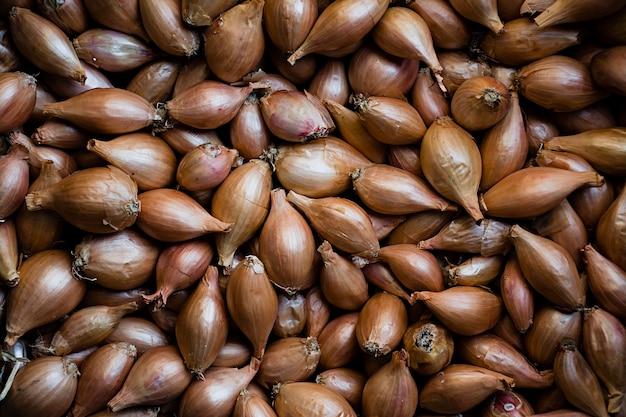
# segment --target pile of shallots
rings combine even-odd
[[[0,283],[0,415],[25,417],[162,416],[261,417],[626,416],[626,0],[2,0],[0,7]]]

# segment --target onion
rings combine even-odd
[[[84,83],[87,77],[81,65],[78,57],[70,41],[60,28],[45,18],[26,8],[20,7],[12,7],[9,14],[9,27],[13,41],[22,55],[35,66],[49,73],[72,79]],[[42,43],[33,43],[31,39],[43,39]]]
[[[28,417],[32,416],[47,415],[54,417],[63,417],[71,405],[77,389],[79,372],[76,364],[70,360],[55,356],[37,358],[26,364],[17,374],[9,391],[0,408],[3,414],[18,415]]]
[[[387,415],[393,414],[398,417],[412,417],[417,410],[418,400],[418,390],[417,385],[410,372],[407,365],[409,358],[409,354],[403,349],[392,353],[391,362],[383,366],[368,378],[363,389],[363,396],[362,407],[364,416]]]
[[[247,255],[245,259],[234,267],[229,277],[226,292],[226,302],[230,316],[237,326],[252,344],[254,357],[263,358],[266,345],[278,313],[278,299],[263,265],[255,255]]]
[[[72,272],[72,259],[70,253],[59,249],[50,249],[38,253],[30,257],[21,264],[18,270],[20,282],[12,291],[7,303],[6,316],[6,332],[5,343],[10,347],[26,332],[42,325],[54,322],[70,312],[78,305],[84,294],[86,287],[85,283],[74,279]],[[39,301],[37,307],[31,302],[35,299]]]
[[[224,12],[208,26],[204,34],[204,50],[209,69],[219,78],[226,82],[233,82],[239,80],[257,66],[264,52],[264,36],[261,22],[264,11],[264,0],[250,0],[234,6]]]
[[[197,378],[202,379],[204,371],[208,369],[215,359],[226,342],[228,327],[226,306],[220,291],[218,282],[219,274],[216,266],[209,266],[203,276],[198,285],[183,306],[176,321],[176,339],[178,348],[186,366]]]

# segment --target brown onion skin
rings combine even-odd
[[[8,15],[9,19],[9,27],[13,41],[23,56],[41,70],[84,83],[86,79],[86,75],[70,41],[60,28],[44,17],[26,8],[20,7],[12,7]],[[31,39],[39,39],[43,37],[47,41],[40,44],[33,43]]]
[[[209,266],[195,289],[183,306],[176,321],[176,335],[177,345],[185,365],[188,370],[198,378],[202,380],[204,371],[209,368],[226,342],[228,331],[228,322],[226,304],[220,291],[218,282],[219,274],[217,267]]]
[[[304,334],[307,336],[320,337],[322,331],[328,323],[330,319],[332,307],[324,297],[318,284],[307,291],[305,298],[305,319]],[[316,261],[312,270],[312,275],[318,277],[322,267],[321,256],[316,251]]]
[[[10,287],[17,285],[19,282],[19,275],[17,271],[18,265],[18,243],[15,223],[12,218],[9,218],[0,223],[0,242],[3,246],[3,250],[0,254],[0,279]]]
[[[239,393],[247,387],[258,371],[260,361],[253,357],[248,365],[240,368],[218,367],[211,367],[204,373],[203,378],[192,382],[181,397],[177,410],[181,417],[191,417],[205,414],[207,410],[211,410],[211,415],[218,417],[226,417],[232,415]]]
[[[0,123],[0,132],[7,133],[18,128],[28,120],[36,102],[36,82],[30,75],[17,71],[15,72],[9,72],[0,74],[0,95],[2,98],[2,103],[0,110],[5,115]]]
[[[482,130],[491,127],[504,118],[508,111],[510,104],[511,97],[505,85],[495,78],[488,76],[477,76],[469,79],[463,82],[454,93],[451,103],[451,112],[457,123],[467,130],[474,131]]]
[[[626,358],[621,354],[626,348],[626,329],[617,317],[598,307],[593,307],[584,313],[584,318],[582,340],[582,348],[584,352],[584,356],[598,378],[607,390],[608,403],[607,408],[609,413],[618,413],[623,406],[624,394],[626,382],[622,369],[626,366]]]
[[[65,233],[65,220],[58,214],[51,210],[33,211],[28,210],[24,202],[15,214],[15,229],[17,238],[17,242],[21,251],[27,255],[32,255],[40,251],[53,248],[54,244],[62,240]],[[42,165],[38,176],[30,185],[28,192],[44,189],[62,180],[59,170],[54,166],[53,161],[47,160]],[[17,169],[14,173],[18,178],[21,174]],[[9,203],[4,207],[10,207]],[[18,192],[17,196],[21,196]]]
[[[345,417],[357,417],[356,413],[347,400],[331,389],[322,385],[311,382],[294,382],[282,384],[278,387],[278,393],[275,398],[274,408],[278,417],[290,417],[315,415],[317,412],[321,415],[335,415]]]
[[[624,270],[626,270],[626,255],[618,250],[626,238],[626,228],[623,220],[626,214],[626,186],[619,193],[616,198],[599,220],[596,230],[596,241],[601,252],[605,256]]]
[[[127,342],[133,344],[137,349],[138,356],[142,355],[153,347],[169,345],[169,341],[164,332],[151,320],[137,316],[128,316],[121,319],[120,322],[113,332],[105,339],[105,343]]]
[[[618,124],[612,108],[607,100],[601,100],[586,107],[580,110],[572,112],[554,112],[552,116],[562,135],[571,135],[581,133],[588,130],[607,129],[616,127]]]
[[[350,190],[352,184],[349,173],[358,168],[372,164],[373,163],[354,147],[347,142],[333,136],[329,136],[300,144],[289,144],[279,145],[276,151],[277,155],[273,159],[276,177],[285,189],[294,191],[312,198],[330,197]]]
[[[583,249],[583,255],[586,266],[587,278],[590,290],[597,301],[604,309],[620,318],[622,320],[626,320],[626,306],[623,289],[626,284],[626,272],[604,256],[592,245],[588,244]]]
[[[137,36],[145,41],[150,41],[149,37],[143,27],[139,10],[139,1],[120,2],[113,0],[84,0],[83,2],[91,17],[103,26]]]
[[[440,371],[451,362],[455,351],[453,334],[444,326],[433,320],[425,318],[415,322],[408,327],[403,337],[403,348],[409,353],[408,365],[414,375],[423,376],[428,376],[433,375]]]
[[[517,92],[513,91],[510,94],[510,104],[505,116],[486,133],[480,144],[480,148],[482,159],[482,172],[479,190],[486,190],[512,172],[521,169],[527,157],[529,146],[522,113]]]
[[[115,328],[123,316],[138,310],[140,306],[137,302],[132,301],[128,303],[115,306],[92,306],[82,308],[76,311],[66,320],[63,323],[54,335],[50,344],[50,349],[56,356],[62,356],[70,353],[84,350],[101,343]]]
[[[241,156],[248,160],[251,159],[260,158],[269,147],[272,140],[270,132],[262,117],[259,100],[256,94],[253,93],[246,99],[236,115],[230,123],[230,137],[233,148],[237,150]]]
[[[507,260],[500,279],[500,290],[503,301],[512,321],[519,332],[524,333],[529,329],[533,322],[534,306],[534,295],[520,268],[516,257],[511,255]]]
[[[272,184],[272,173],[269,163],[258,159],[252,159],[232,171],[216,190],[211,203],[211,212],[218,218],[234,223],[231,231],[216,238],[215,243],[218,256],[218,265],[223,266],[228,270],[232,265],[235,252],[240,246],[251,238],[261,227],[269,212]]]
[[[351,89],[355,92],[376,96],[385,96],[401,98],[409,92],[416,79],[420,61],[396,57],[383,51],[374,44],[366,43],[354,53],[348,66],[348,78]],[[381,74],[377,80],[372,79],[371,73]]]
[[[51,357],[43,357],[35,359],[26,364],[17,374],[6,397],[3,401],[0,409],[4,415],[18,415],[27,417],[45,415],[53,417],[62,417],[69,408],[76,393],[79,373],[76,363],[60,357]]]
[[[327,60],[316,72],[309,85],[308,91],[323,101],[327,100],[331,100],[343,105],[348,102],[350,91],[347,73],[344,62],[337,58]]]
[[[434,189],[444,197],[464,207],[476,222],[484,218],[478,206],[478,191],[482,169],[482,161],[479,149],[471,134],[457,123],[451,117],[445,116],[435,120],[428,128],[422,140],[420,151],[420,164],[425,177]]]
[[[68,415],[70,417],[84,417],[107,406],[105,405],[121,387],[135,361],[137,354],[136,348],[132,345],[125,342],[107,344],[99,348],[86,359],[80,366],[81,377],[78,382],[76,397]]]
[[[162,405],[179,396],[192,381],[192,374],[187,371],[177,348],[171,344],[150,349],[139,357],[131,369],[121,388],[106,405],[114,412],[138,405]]]
[[[278,300],[276,293],[264,268],[264,264],[254,255],[247,255],[245,259],[239,263],[232,270],[228,281],[225,298],[231,318],[253,345],[253,355],[259,359],[263,358],[266,345],[278,313]]]
[[[10,347],[27,331],[39,326],[53,322],[68,313],[76,307],[84,295],[86,288],[86,284],[73,278],[71,266],[72,261],[70,253],[59,249],[50,249],[36,254],[30,257],[20,265],[18,272],[20,276],[20,284],[14,288],[7,302],[6,319],[6,332],[5,343]],[[32,303],[33,298],[39,300],[36,315]]]
[[[433,78],[431,70],[426,68],[421,68],[418,73],[417,77],[411,91],[411,99],[412,103],[416,108],[427,126],[430,126],[437,118],[451,115],[450,105],[449,101]]]
[[[502,300],[499,296],[479,287],[455,286],[439,292],[427,291],[420,291],[413,293],[412,297],[424,302],[426,306],[441,323],[457,334],[468,336],[478,335],[494,327],[500,318],[503,312]]]
[[[499,390],[510,390],[514,383],[513,379],[499,373],[473,365],[461,364],[450,364],[439,373],[430,377],[420,391],[419,406],[437,413],[450,414],[465,413]]]
[[[524,65],[541,58],[555,54],[566,48],[579,44],[581,36],[580,32],[574,28],[563,27],[559,26],[539,27],[528,17],[521,17],[504,23],[504,31],[501,35],[487,34],[481,42],[481,46],[487,55],[503,64],[514,66]],[[525,40],[523,48],[518,42],[520,38]]]
[[[391,362],[383,366],[368,378],[363,389],[363,393],[362,408],[364,416],[389,415],[400,417],[412,417],[417,409],[418,403],[418,387],[409,370],[407,364],[409,357],[408,353],[403,349],[392,353]],[[396,398],[403,398],[400,402],[396,402]]]
[[[312,337],[305,337],[295,336],[277,339],[268,344],[265,353],[263,360],[255,377],[255,381],[265,388],[270,388],[277,384],[292,381],[304,381],[313,375],[317,367],[321,353],[319,345],[316,338]]]
[[[302,332],[308,322],[307,318],[307,297],[301,292],[296,292],[292,294],[280,291],[277,295],[278,308],[277,313],[273,318],[273,325],[271,330],[272,334],[281,338],[296,336]]]
[[[599,88],[593,81],[589,68],[573,58],[561,55],[553,55],[536,60],[521,68],[517,76],[516,84],[519,88],[520,94],[535,104],[550,110],[562,112],[579,110],[595,102],[607,97],[610,93]]]
[[[365,352],[375,357],[388,354],[402,342],[402,338],[408,325],[408,320],[407,311],[401,300],[396,296],[382,292],[374,295],[366,302],[359,313],[356,325],[356,337],[361,348]]]
[[[87,149],[94,152],[113,165],[119,168],[131,176],[137,182],[139,189],[143,191],[171,186],[175,181],[175,177],[177,162],[174,152],[164,140],[145,133],[134,133],[116,137],[107,141],[92,139],[87,143]]]
[[[608,414],[604,397],[600,383],[597,377],[577,346],[577,344],[572,338],[563,338],[559,344],[557,352],[554,361],[555,380],[557,385],[561,388],[568,401],[578,408],[596,417],[608,417]]]
[[[468,46],[471,39],[471,30],[470,25],[466,19],[460,16],[452,6],[447,1],[441,0],[412,1],[408,6],[418,13],[427,23],[432,35],[434,46],[438,48],[454,50],[458,50],[463,49]]]
[[[354,360],[359,356],[360,351],[356,337],[356,325],[359,313],[357,312],[351,312],[339,316],[329,322],[323,329],[318,337],[321,353],[319,361],[319,369],[327,370],[331,369],[344,367]]]
[[[160,247],[157,243],[140,232],[132,228],[122,230],[113,234],[101,235],[87,234],[81,242],[77,244],[73,251],[74,257],[72,268],[73,272],[77,278],[96,281],[101,286],[113,290],[131,290],[147,282],[153,274],[160,251]]]
[[[259,238],[259,258],[265,266],[269,278],[274,284],[290,293],[295,291],[309,289],[315,282],[308,280],[308,273],[312,269],[315,258],[315,239],[312,231],[305,218],[287,201],[285,189],[275,187],[270,196],[270,210],[260,231]]]
[[[367,379],[365,375],[359,371],[349,368],[334,368],[321,372],[316,377],[315,382],[330,388],[344,397],[348,401],[355,411],[360,411],[361,407],[363,388]]]
[[[545,368],[551,368],[553,365],[558,346],[561,340],[566,337],[579,341],[582,334],[583,316],[581,312],[577,311],[569,313],[564,313],[549,305],[540,305],[536,310],[534,316],[534,323],[524,336],[525,349],[527,357],[534,363]]]
[[[516,388],[526,388],[541,389],[550,387],[554,382],[554,376],[551,370],[539,372],[524,355],[503,339],[489,333],[483,334],[461,339],[457,341],[455,352],[462,361],[498,372],[514,378]]]
[[[73,41],[74,48],[78,56],[81,60],[106,71],[115,72],[120,72],[133,70],[155,59],[160,55],[160,51],[131,35],[109,29],[99,28],[93,28],[85,31],[78,35]]]
[[[139,0],[139,8],[143,26],[150,38],[160,49],[169,54],[176,56],[185,56],[189,57],[195,55],[200,45],[200,34],[192,28],[185,25],[182,16],[181,6],[178,1],[170,0],[165,1],[143,0]]]
[[[233,6],[219,15],[204,32],[204,52],[209,68],[214,75],[226,82],[233,82],[239,80],[254,69],[259,63],[264,53],[265,45],[262,22],[265,0],[250,0]]]
[[[322,54],[340,50],[361,40],[375,25],[380,19],[388,7],[388,3],[375,0],[370,0],[366,2],[360,2],[352,0],[348,0],[337,3],[332,3],[320,13],[304,41],[287,60],[293,65],[299,59],[314,52]],[[350,27],[347,31],[344,25],[342,30],[343,36],[339,36],[338,28],[345,24],[349,22]]]
[[[589,230],[593,230],[601,217],[615,199],[614,187],[611,182],[607,181],[599,187],[583,187],[575,191],[568,196],[568,200],[582,221]],[[580,156],[567,152],[545,150],[545,148],[537,153],[535,160],[538,165],[566,169],[577,172],[592,171],[593,167],[587,160]]]
[[[308,0],[300,2],[292,1],[285,2],[274,0],[266,0],[263,10],[263,17],[265,29],[272,43],[283,53],[295,51],[304,41],[315,21],[318,15],[318,4],[317,0]]]
[[[0,210],[0,219],[4,220],[16,211],[23,202],[29,188],[29,176],[28,151],[23,145],[12,145],[7,154],[0,156],[0,175],[1,173],[0,188],[2,191]]]

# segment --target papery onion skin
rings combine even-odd
[[[529,17],[521,17],[504,23],[504,31],[501,35],[488,34],[481,40],[481,47],[487,55],[503,64],[514,66],[524,65],[541,58],[555,54],[562,50],[580,43],[580,31],[574,28],[555,26],[540,28]]]
[[[607,409],[599,380],[578,348],[576,342],[569,338],[564,338],[560,343],[554,361],[554,365],[555,379],[557,384],[563,391],[568,401],[578,408],[596,417],[608,417]]]
[[[626,349],[626,329],[617,317],[598,307],[593,307],[584,313],[582,344],[584,351],[584,356],[598,378],[607,390],[608,398],[607,409],[609,413],[619,413],[623,406],[626,385],[626,377],[622,371],[626,366],[626,357],[622,354]]]
[[[520,94],[532,102],[547,109],[561,112],[576,111],[607,97],[610,93],[599,88],[594,83],[589,69],[587,66],[573,58],[561,55],[553,55],[536,60],[521,68],[514,83],[519,87]]]
[[[538,26],[542,27],[564,23],[571,23],[596,19],[610,15],[618,11],[625,4],[621,1],[608,1],[598,4],[592,1],[584,1],[556,0],[549,5],[537,16],[534,19]]]
[[[311,53],[318,53],[322,54],[339,50],[360,40],[371,30],[380,19],[388,7],[388,2],[379,0],[358,1],[352,0],[344,0],[332,3],[320,13],[305,40],[288,59],[289,63],[293,65],[297,60]],[[346,27],[349,21],[350,28]]]
[[[366,43],[353,54],[348,67],[348,79],[350,86],[354,92],[368,95],[401,98],[410,90],[415,81],[420,61],[397,57],[383,51],[374,44]],[[372,73],[379,74],[376,80],[371,77]]]
[[[9,72],[0,74],[0,96],[2,99],[2,105],[0,105],[0,111],[4,115],[0,124],[0,132],[6,133],[18,128],[28,120],[36,102],[36,89],[37,81],[31,76],[25,73],[19,72]]]
[[[499,296],[479,287],[455,286],[439,292],[427,291],[420,291],[413,293],[413,297],[424,302],[426,306],[441,323],[457,334],[471,336],[485,332],[495,326],[503,312],[503,303]]]
[[[626,270],[626,253],[618,249],[623,247],[623,242],[626,241],[626,224],[624,221],[626,214],[626,187],[624,187],[602,216],[598,222],[596,230],[596,242],[601,253],[624,270]]]
[[[27,149],[23,145],[12,145],[7,154],[0,156],[0,190],[2,190],[0,197],[0,219],[5,220],[19,208],[28,192],[29,186],[29,174],[28,153]]]
[[[545,142],[544,148],[548,150],[561,151],[573,153],[587,160],[594,168],[611,175],[622,176],[626,175],[626,163],[624,163],[626,156],[626,128],[620,127],[600,129],[594,129],[572,135],[564,136],[556,136]]]
[[[134,36],[113,30],[102,28],[91,28],[79,34],[73,41],[73,45],[79,58],[83,61],[103,70],[113,72],[121,72],[134,70],[158,57],[161,53],[158,49],[151,46]]]
[[[573,191],[583,186],[601,186],[604,182],[604,178],[595,171],[581,172],[575,172],[556,168],[544,167],[528,167],[514,172],[506,176],[495,184],[480,197],[481,205],[485,212],[496,217],[525,219],[541,215],[556,207],[562,199],[567,197]]]
[[[57,248],[43,251],[31,256],[21,264],[18,270],[20,277],[20,284],[14,288],[7,302],[6,319],[6,332],[5,343],[11,347],[23,334],[32,329],[59,319],[70,312],[78,305],[86,290],[86,284],[74,278],[72,274],[72,258],[69,252]],[[33,310],[32,300],[38,300],[37,311]]]
[[[568,313],[563,312],[550,305],[539,305],[534,315],[534,323],[524,336],[524,342],[526,354],[529,359],[540,366],[547,368],[553,367],[555,357],[559,343],[563,338],[568,337],[577,341],[581,340],[583,321],[583,314],[579,311]]]
[[[19,7],[12,7],[8,15],[9,27],[13,41],[20,52],[29,61],[41,70],[84,83],[86,79],[86,75],[70,41],[60,28],[44,17],[27,8]],[[32,39],[45,39],[45,42],[33,43]]]
[[[377,293],[370,298],[361,309],[356,325],[356,336],[360,346],[363,351],[375,357],[385,355],[390,352],[401,343],[403,335],[406,330],[408,323],[408,318],[406,308],[400,299],[396,296],[386,293]]]
[[[111,411],[116,412],[137,405],[162,405],[179,396],[192,381],[192,374],[187,371],[177,348],[171,345],[152,348],[140,356],[131,369],[121,389],[107,404]]]
[[[234,267],[229,278],[226,291],[226,303],[232,319],[253,345],[253,355],[259,359],[263,358],[266,345],[278,313],[278,300],[274,289],[264,268],[264,264],[254,255],[247,255],[245,259]]]
[[[464,413],[480,403],[498,390],[509,390],[514,384],[513,378],[477,366],[464,364],[451,364],[437,374],[430,377],[420,391],[419,406],[438,413],[451,414]]]
[[[626,288],[626,272],[604,256],[592,245],[588,244],[583,248],[584,260],[586,264],[587,278],[590,290],[597,301],[604,309],[623,320],[626,320],[626,294],[624,294],[624,288]]]
[[[452,97],[451,106],[451,112],[456,122],[464,128],[471,131],[476,131],[486,129],[493,126],[505,117],[509,109],[511,97],[505,85],[495,78],[488,76],[477,76],[464,81],[457,89]]]
[[[113,166],[98,168],[92,168],[79,171],[65,178],[60,182],[47,189],[31,193],[26,196],[26,207],[30,210],[52,209],[61,215],[65,220],[87,232],[96,233],[111,233],[133,225],[141,208],[137,195],[137,184],[123,171]],[[109,199],[100,199],[104,195]]]
[[[171,55],[178,56],[185,56],[189,57],[195,55],[200,45],[200,36],[198,32],[184,24],[180,2],[173,0],[162,1],[144,0],[139,0],[139,4],[140,14],[144,28],[152,41],[162,50]]]
[[[422,139],[422,143],[420,151],[420,161],[423,173],[430,184],[443,196],[463,206],[476,222],[484,218],[478,206],[478,192],[482,162],[479,149],[472,136],[451,118],[446,116],[435,120]]]
[[[227,270],[231,268],[235,252],[240,246],[251,238],[261,227],[269,212],[272,184],[272,172],[269,164],[259,159],[252,159],[231,172],[217,189],[211,203],[211,211],[217,217],[225,221],[234,223],[230,232],[217,237],[215,242],[218,255],[218,265],[225,267]]]
[[[70,406],[77,390],[79,370],[76,364],[70,360],[54,356],[52,357],[41,357],[33,360],[26,364],[17,374],[6,397],[2,402],[0,409],[4,415],[18,415],[26,417],[45,415],[52,417],[62,417]]]
[[[438,48],[454,50],[460,50],[468,46],[471,39],[471,30],[468,21],[459,15],[449,2],[442,0],[429,0],[425,1],[417,1],[411,2],[408,6],[419,14],[427,23],[433,39],[434,46]]]
[[[143,27],[139,10],[139,5],[138,1],[126,2],[119,2],[115,0],[83,0],[84,4],[90,15],[93,19],[105,27],[116,30],[135,35],[146,41],[150,40]]]
[[[497,0],[481,0],[477,1],[467,0],[451,0],[450,3],[459,14],[468,19],[481,24],[496,34],[503,32],[503,24],[498,14],[497,4]]]
[[[456,345],[455,352],[465,362],[499,372],[511,377],[515,380],[515,387],[520,388],[544,389],[551,386],[554,382],[554,376],[551,370],[538,371],[522,353],[518,351],[510,344],[497,336],[487,333],[460,339]]]
[[[301,144],[289,144],[279,145],[276,149],[276,155],[269,158],[274,165],[277,178],[284,188],[312,198],[331,197],[349,191],[352,185],[349,174],[355,169],[370,165],[371,161],[360,152],[347,142],[333,136],[329,136]]]
[[[144,98],[130,91],[118,88],[95,88],[60,102],[45,104],[44,109],[44,115],[55,116],[66,120],[90,131],[96,131],[102,134],[119,134],[128,133],[145,128],[161,121],[162,117],[157,111],[155,107]]]
[[[383,415],[397,417],[409,417],[413,416],[417,409],[418,403],[418,387],[407,366],[409,356],[406,350],[401,349],[392,353],[391,362],[383,366],[376,372],[368,378],[363,389],[362,412],[363,416],[376,416]],[[401,402],[396,400],[401,398]]]
[[[234,82],[239,80],[257,66],[263,55],[265,48],[265,40],[263,32],[262,19],[265,0],[249,0],[233,6],[219,15],[204,32],[204,50],[208,65],[213,74],[226,82]]]
[[[357,415],[346,399],[329,388],[312,382],[293,382],[279,385],[277,388],[278,393],[275,398],[274,408],[278,417],[287,417],[308,416],[317,414],[325,416],[329,416],[333,415],[345,417],[356,417]]]
[[[540,294],[561,308],[573,310],[585,305],[587,284],[585,280],[579,276],[575,261],[563,247],[546,238],[539,236],[524,229],[519,225],[515,225],[511,228],[510,235],[516,251],[516,256],[523,274],[532,287]]]

